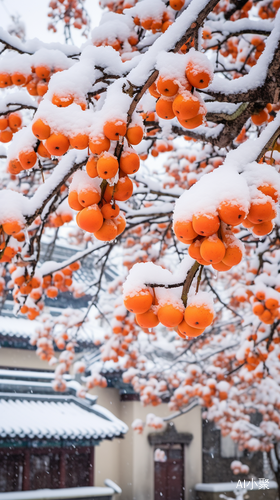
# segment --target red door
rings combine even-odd
[[[159,448],[164,451],[166,460],[164,461],[155,461],[155,500],[184,500],[184,449],[183,445],[166,445]]]

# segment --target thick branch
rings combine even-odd
[[[216,123],[220,123],[224,125],[220,133],[215,135],[215,129],[213,129],[213,135],[209,134],[209,129],[207,129],[205,134],[200,132],[201,128],[199,126],[198,131],[185,129],[175,125],[172,126],[172,132],[177,135],[185,135],[202,141],[211,143],[214,146],[221,148],[231,145],[234,140],[238,136],[249,117],[253,114],[255,105],[254,103],[249,104],[247,103],[243,103],[234,114],[230,115],[207,113],[206,118]]]
[[[278,128],[275,132],[270,138],[263,148],[262,149],[257,158],[256,161],[261,161],[259,160],[263,157],[267,150],[271,148],[275,141],[278,137],[280,134],[280,127],[278,127]]]
[[[196,401],[195,401],[185,408],[177,412],[176,412],[169,416],[162,419],[166,422],[167,422],[182,415],[187,413],[193,409],[194,408],[200,405],[197,399]]]
[[[186,308],[187,305],[188,295],[190,287],[195,276],[199,268],[200,264],[196,261],[195,262],[191,268],[188,272],[186,279],[183,286],[182,296],[181,296],[183,303]]]

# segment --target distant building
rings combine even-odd
[[[33,490],[48,488],[70,488],[94,485],[95,451],[96,446],[104,439],[122,438],[127,431],[127,426],[110,412],[96,403],[97,397],[91,396],[81,399],[75,396],[76,384],[68,375],[68,389],[62,394],[53,391],[51,383],[54,374],[45,372],[0,369],[0,492]]]

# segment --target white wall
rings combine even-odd
[[[154,468],[153,455],[154,449],[148,444],[148,434],[155,431],[150,428],[145,428],[143,434],[139,435],[131,429],[131,424],[135,418],[140,418],[145,421],[147,413],[154,413],[162,417],[170,415],[167,403],[154,408],[150,406],[144,408],[140,402],[132,401],[120,402],[117,389],[99,389],[95,388],[92,393],[98,395],[98,403],[112,411],[115,415],[126,423],[129,428],[124,440],[115,439],[112,443],[103,441],[96,449],[95,456],[95,482],[96,486],[102,486],[106,477],[114,480],[124,490],[120,500],[154,500]],[[202,481],[202,434],[201,411],[199,407],[186,414],[173,420],[178,432],[189,432],[194,436],[190,445],[185,447],[185,500],[190,500],[193,496],[193,488],[195,484]]]
[[[47,371],[52,371],[55,369],[49,365],[47,361],[42,361],[36,354],[35,350],[22,349],[10,348],[5,348],[1,347],[0,350],[0,367],[14,368],[35,369]]]

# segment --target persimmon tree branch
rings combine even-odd
[[[31,55],[35,53],[39,48],[47,48],[51,49],[55,48],[60,50],[66,54],[70,58],[76,57],[80,55],[80,51],[77,49],[75,52],[73,45],[72,47],[59,44],[45,43],[37,41],[35,45],[33,41],[25,43],[15,36],[11,35],[2,28],[0,28],[0,43],[4,45],[4,50],[10,50],[16,52],[20,54],[27,54]]]
[[[194,36],[195,31],[201,26],[208,15],[218,2],[220,0],[211,0],[209,1],[203,0],[198,7],[192,2],[183,13],[179,16],[175,22],[167,31],[161,35],[160,39],[156,40],[147,52],[143,56],[138,66],[137,70],[132,70],[127,76],[127,88],[126,92],[133,98],[128,111],[128,125],[131,121],[132,115],[141,99],[146,91],[156,79],[158,75],[158,70],[154,69],[155,64],[155,60],[159,50],[163,50],[170,51],[175,53],[179,51],[182,46],[190,37]],[[139,88],[138,78],[134,77],[140,75],[143,69],[144,73],[149,75],[145,83],[141,85],[140,89],[134,93],[134,88]],[[184,34],[180,36],[180,32],[184,29]]]
[[[196,260],[188,272],[187,275],[186,279],[183,286],[182,294],[181,298],[183,303],[185,307],[187,306],[188,296],[189,291],[194,278],[199,268],[200,265]]]
[[[269,36],[267,45],[262,55],[257,62],[257,63],[251,70],[250,74],[245,76],[238,82],[235,80],[227,82],[227,90],[215,90],[215,80],[208,90],[202,90],[201,92],[209,95],[219,102],[229,102],[233,103],[248,102],[274,102],[275,93],[278,87],[278,79],[280,72],[280,34],[276,42],[271,40]],[[279,29],[280,23],[280,17],[278,13],[275,23],[275,27],[272,33],[280,33]],[[256,84],[253,82],[259,82],[261,78],[262,84]],[[266,60],[270,61],[266,68]],[[247,86],[248,90],[244,91]],[[230,90],[234,87],[234,91]]]
[[[34,196],[28,200],[29,210],[27,209],[24,214],[25,216],[27,225],[30,225],[41,214],[48,203],[58,192],[72,174],[83,167],[86,163],[87,159],[83,160],[78,163],[75,163],[76,155],[70,154],[71,152],[64,156],[64,157],[56,168],[53,174],[48,178],[44,184],[40,186]]]

